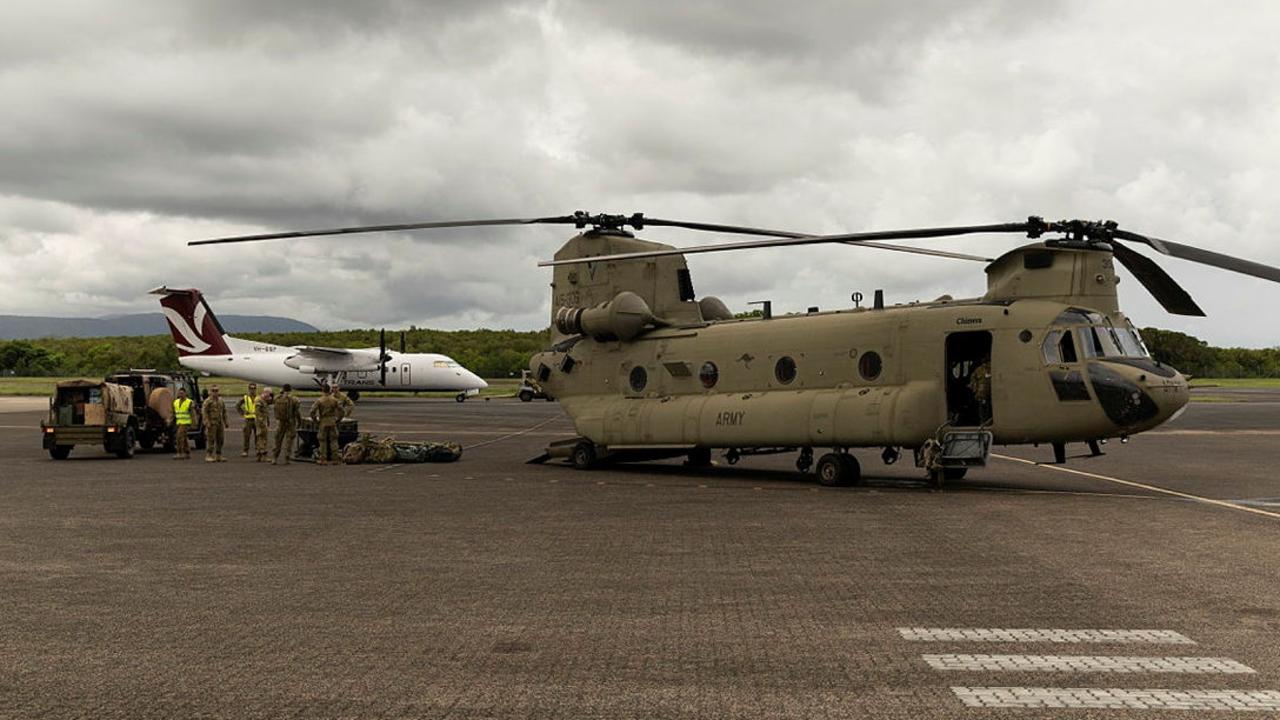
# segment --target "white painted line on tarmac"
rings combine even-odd
[[[1187,429],[1185,430],[1174,429],[1170,430],[1146,431],[1142,435],[1237,435],[1270,436],[1280,435],[1280,430],[1274,429],[1243,429],[1231,430]]]
[[[1161,487],[1068,468],[1056,465],[1049,465],[1022,458],[993,453],[992,457],[1014,462],[1040,467],[1045,469],[1077,475],[1165,494],[1234,510],[1280,519],[1280,512],[1274,512],[1227,501],[1182,492]]]
[[[921,656],[933,669],[943,671],[1078,672],[1210,674],[1254,674],[1255,670],[1230,658],[1169,656],[1165,657],[1127,656],[1065,655],[927,654]]]
[[[1196,690],[1101,688],[989,687],[951,687],[953,692],[966,706],[993,708],[1064,708],[1188,710],[1221,710],[1243,712],[1280,712],[1280,691]]]
[[[1175,631],[1151,629],[1120,630],[1112,629],[1047,629],[1025,628],[957,628],[899,627],[898,631],[905,640],[931,642],[1080,643],[1165,644],[1194,645],[1195,641]]]

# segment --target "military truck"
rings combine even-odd
[[[174,452],[176,439],[176,427],[173,422],[173,401],[179,389],[184,389],[193,401],[192,406],[193,423],[188,433],[189,441],[198,449],[204,449],[205,443],[200,408],[201,398],[198,375],[184,371],[159,371],[152,369],[132,369],[108,375],[106,381],[130,387],[132,397],[132,410],[137,422],[137,441],[142,450],[149,450],[159,444],[166,452]]]
[[[59,382],[50,403],[49,418],[41,423],[43,446],[54,460],[66,460],[76,445],[102,445],[105,451],[122,458],[132,458],[138,430],[130,388],[112,382],[85,380]]]

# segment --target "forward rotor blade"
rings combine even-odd
[[[1151,259],[1119,243],[1114,243],[1112,247],[1114,256],[1153,296],[1169,313],[1190,316],[1206,316],[1203,311],[1180,285]]]
[[[239,243],[268,240],[365,233],[402,231],[409,230],[489,226],[541,224],[571,224],[577,221],[573,216],[558,216],[554,217],[493,219],[432,222],[348,227],[248,235],[209,239],[187,242],[191,246]]]
[[[1161,253],[1169,256],[1192,261],[1280,283],[1280,268],[1278,268],[1191,246],[1141,235],[1130,231],[1116,230],[1114,234],[1115,238],[1146,244]]]
[[[889,244],[875,241],[893,239],[920,239],[992,232],[1025,233],[1030,228],[1027,222],[990,225],[930,228],[831,235],[814,235],[749,228],[738,228],[724,231],[774,236],[769,240],[736,242],[599,256],[539,262],[540,267],[607,261],[633,260],[643,258],[749,249],[835,243],[862,245],[895,251],[990,263],[992,259],[987,257]],[[733,226],[710,226],[706,229]],[[646,224],[652,224],[651,220],[646,219]]]

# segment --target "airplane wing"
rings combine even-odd
[[[285,365],[296,369],[319,373],[379,371],[379,357],[378,350],[361,350],[312,346],[300,346],[294,349],[298,352],[284,360]]]

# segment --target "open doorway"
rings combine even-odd
[[[991,360],[992,338],[989,331],[968,331],[948,334],[946,342],[946,388],[948,419],[952,426],[967,427],[987,425],[992,421],[992,408],[991,397],[992,371]]]

